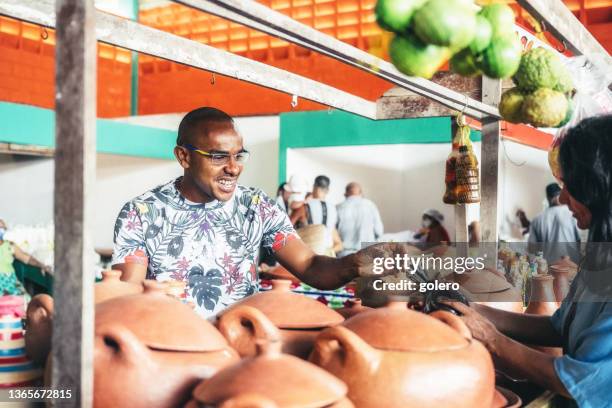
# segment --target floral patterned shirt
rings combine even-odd
[[[119,213],[114,230],[114,243],[113,264],[136,262],[148,264],[147,278],[160,281],[177,280],[187,282],[187,299],[195,303],[197,312],[204,317],[212,317],[229,305],[258,291],[257,266],[260,246],[269,247],[276,251],[283,247],[289,240],[298,238],[286,213],[261,190],[238,185],[232,198],[226,202],[216,201],[204,204],[191,202],[182,196],[175,186],[180,178],[157,187],[126,203]]]

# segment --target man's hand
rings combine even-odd
[[[399,254],[402,258],[405,254],[411,257],[420,255],[424,252],[411,244],[391,242],[389,243],[379,243],[365,248],[352,255],[354,258],[357,266],[358,274],[361,277],[382,276],[394,273],[399,271],[393,270],[385,270],[384,273],[374,273],[374,260],[377,258],[394,258]]]

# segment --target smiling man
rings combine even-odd
[[[383,256],[391,250],[403,252],[403,246],[396,244],[385,244],[339,259],[316,255],[297,236],[285,212],[259,189],[236,184],[249,156],[231,117],[217,108],[203,107],[188,113],[179,126],[175,156],[184,171],[183,176],[148,191],[125,204],[120,212],[115,225],[113,267],[123,271],[122,279],[137,282],[147,278],[161,281],[176,280],[187,282],[187,297],[193,300],[199,313],[205,317],[213,316],[229,305],[258,291],[257,268],[260,246],[272,248],[279,262],[302,281],[321,289],[336,288],[371,270],[373,256]]]

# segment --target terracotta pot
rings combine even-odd
[[[210,407],[249,407],[271,408],[282,407],[308,408],[339,406],[335,404],[345,399],[347,388],[343,382],[316,366],[290,355],[281,354],[280,331],[270,324],[267,340],[258,339],[256,355],[220,371],[210,379],[204,381],[196,387],[193,393],[193,399],[203,406]],[[265,316],[255,308],[244,306],[229,314],[240,312],[244,316],[255,316],[254,320],[265,321]],[[354,406],[343,401],[346,407]]]
[[[231,349],[221,334],[209,323],[200,317],[188,306],[166,295],[161,285],[150,281],[145,283],[145,290],[143,294],[118,297],[96,305],[96,314],[94,368],[94,407],[126,406],[135,407],[178,407],[186,402],[194,386],[203,379],[209,378],[220,369],[239,360],[237,353]]]
[[[569,256],[565,255],[567,256],[563,256],[558,260],[552,263],[549,267],[564,267],[569,269],[569,275],[568,277],[571,282],[575,277],[577,273],[578,269],[578,265],[571,260]]]
[[[497,386],[495,394],[491,408],[519,408],[522,404],[522,400],[518,395],[511,391],[501,387]]]
[[[453,273],[452,277],[452,281],[459,283],[462,289],[468,292],[468,296],[471,301],[489,306],[498,309],[518,313],[523,313],[523,301],[520,291],[515,288],[503,277],[499,273],[486,269],[481,270],[476,270],[460,274]]]
[[[391,408],[432,407],[491,407],[495,388],[493,363],[489,354],[482,344],[472,339],[470,331],[460,318],[448,312],[440,311],[427,315],[407,309],[404,302],[392,302],[388,307],[361,313],[346,321],[343,325],[327,329],[320,334],[316,341],[310,360],[344,381],[349,387],[348,398],[359,408],[382,407]],[[435,389],[430,388],[435,383]]]
[[[219,329],[231,345],[242,357],[256,355],[254,331],[232,319],[224,321],[223,316],[230,311],[245,305],[253,307],[261,311],[273,325],[280,329],[283,344],[282,351],[302,358],[307,358],[312,348],[314,340],[321,330],[341,323],[345,320],[340,314],[314,299],[291,292],[290,288],[291,282],[287,280],[272,280],[272,290],[251,296],[233,305],[221,314],[218,324]],[[264,323],[259,324],[263,327]]]
[[[530,278],[531,282],[531,290],[530,301],[524,313],[530,314],[545,315],[550,316],[555,312],[558,307],[556,302],[555,295],[553,288],[553,282],[554,278],[552,275],[544,274],[539,274]]]
[[[95,302],[98,303],[117,297],[122,296],[140,293],[143,291],[142,285],[129,282],[125,282],[120,280],[122,272],[118,270],[107,270],[102,272],[102,280],[94,285],[95,295]]]
[[[553,287],[556,302],[560,305],[565,297],[569,291],[569,281],[570,269],[566,267],[560,266],[551,266],[549,270],[551,274],[554,278]]]
[[[372,308],[362,305],[361,299],[357,298],[351,298],[346,302],[344,307],[336,310],[340,314],[346,319],[351,317],[362,312],[372,310]]]
[[[54,302],[52,297],[46,294],[40,294],[33,297],[28,305],[26,313],[25,336],[25,347],[27,356],[33,361],[42,366],[46,361],[48,355],[51,349],[52,330],[53,318]]]

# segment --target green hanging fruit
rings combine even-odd
[[[525,96],[521,90],[517,88],[511,88],[502,94],[499,106],[499,110],[502,117],[505,120],[512,123],[519,123],[523,122],[522,113],[522,107],[525,97]]]
[[[568,109],[568,101],[563,93],[546,88],[540,88],[531,93],[526,96],[522,106],[522,116],[525,121],[536,127],[553,127],[557,126],[566,118]]]
[[[375,9],[376,18],[379,26],[386,30],[401,33],[405,32],[409,25],[414,12],[424,4],[428,0],[378,0]]]
[[[477,61],[477,65],[488,77],[500,79],[511,77],[517,70],[521,61],[522,47],[519,39],[514,33],[508,36],[494,39],[490,45],[485,50]]]
[[[515,16],[511,7],[505,4],[499,3],[495,3],[483,7],[479,13],[482,16],[487,19],[491,26],[492,30],[492,41],[500,37],[505,37],[510,34],[515,32],[514,26],[515,20]]]
[[[476,18],[476,26],[475,35],[472,41],[469,45],[470,51],[475,55],[483,51],[490,45],[492,36],[492,30],[491,25],[485,17],[478,15]]]
[[[448,48],[424,43],[411,34],[407,36],[396,36],[392,41],[389,48],[389,53],[392,62],[398,70],[407,75],[427,78],[431,78],[443,63],[447,61],[451,54]]]
[[[463,76],[473,76],[477,75],[481,73],[476,64],[474,60],[474,57],[469,48],[466,48],[453,56],[450,60],[450,67],[451,71]]]
[[[571,91],[573,84],[570,76],[560,59],[554,52],[544,48],[541,47],[537,48],[533,48],[525,53],[522,58],[518,69],[513,78],[514,82],[522,89],[528,91],[532,91],[539,88],[547,88],[554,89],[563,93]]]
[[[442,46],[447,46],[455,50],[459,50],[464,48],[470,44],[474,37],[476,29],[476,14],[467,4],[457,0],[430,0],[416,11],[413,17],[412,24],[412,28],[419,38],[426,43]]]

